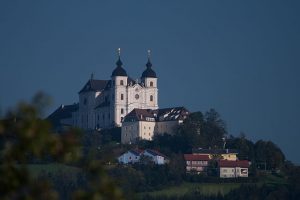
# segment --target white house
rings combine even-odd
[[[218,164],[219,166],[219,172],[220,178],[231,178],[244,177],[248,177],[248,175],[249,161],[245,160],[230,161],[228,160],[219,160]]]
[[[143,153],[144,156],[146,156],[150,157],[155,164],[161,165],[166,164],[167,160],[167,157],[159,152],[151,149],[146,149]]]
[[[166,164],[167,160],[167,157],[159,152],[155,150],[149,149],[144,150],[136,149],[134,150],[130,150],[118,157],[118,162],[124,164],[131,164],[139,162],[141,158],[141,156],[145,156],[150,158],[155,164],[161,165]]]
[[[139,162],[140,158],[141,154],[142,156],[143,151],[138,149],[134,150],[130,150],[126,152],[120,156],[118,158],[118,162],[124,164],[134,163]]]

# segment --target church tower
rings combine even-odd
[[[152,68],[152,64],[150,59],[151,55],[151,53],[149,49],[148,52],[148,60],[146,64],[146,70],[142,73],[141,80],[145,88],[145,103],[147,107],[147,109],[158,109],[158,94],[157,81],[157,77],[155,72]]]
[[[120,58],[120,47],[118,50],[118,59],[116,63],[117,66],[112,73],[111,78],[111,94],[110,117],[112,125],[121,126],[122,121],[126,114],[127,96],[127,82],[128,78],[127,74],[125,70],[122,66],[123,64]]]

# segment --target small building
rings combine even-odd
[[[219,160],[218,165],[220,178],[231,178],[244,177],[248,177],[249,160],[238,160],[234,161],[224,160]]]
[[[125,117],[122,124],[121,142],[124,144],[129,144],[134,143],[138,140],[152,140],[155,135],[163,134],[167,133],[170,134],[174,133],[179,125],[183,123],[183,121],[189,114],[188,110],[183,107],[172,107],[174,108],[156,109],[155,110],[149,109],[134,109],[127,115]]]
[[[134,163],[139,162],[140,158],[140,157],[143,152],[142,150],[137,149],[135,150],[130,150],[126,152],[120,156],[118,158],[118,162],[124,164]]]
[[[202,155],[208,155],[210,159],[221,160],[237,161],[237,157],[238,151],[234,149],[197,149],[193,151],[193,154]]]
[[[155,150],[150,149],[146,149],[143,153],[144,156],[146,156],[150,157],[155,164],[160,165],[166,164],[167,160],[167,157],[159,152]]]
[[[136,150],[130,150],[124,153],[120,156],[118,158],[118,162],[122,164],[131,164],[140,162],[142,156],[149,157],[151,161],[153,161],[155,164],[160,165],[166,164],[168,161],[166,156],[159,152],[155,150],[151,149],[142,150],[138,149],[134,149]]]
[[[184,154],[184,158],[186,163],[186,172],[190,173],[191,172],[195,172],[199,174],[207,171],[208,163],[210,159],[208,155],[204,155],[190,154]]]

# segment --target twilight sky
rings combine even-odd
[[[227,123],[229,133],[236,136],[242,131],[249,138],[255,141],[259,139],[272,140],[283,150],[289,160],[300,163],[299,149],[300,133],[299,119],[300,107],[300,11],[300,1],[283,1],[271,0],[243,1],[159,0],[125,0],[115,1],[111,0],[67,1],[32,1],[2,0],[0,4],[0,109],[2,113],[21,100],[29,100],[37,91],[42,90],[53,98],[53,105],[49,108],[48,114],[61,104],[71,104],[78,101],[78,92],[93,72],[96,79],[109,79],[116,62],[116,50],[119,46],[122,50],[121,57],[128,74],[135,79],[140,77],[147,59],[147,49],[151,49],[153,67],[159,78],[159,107],[184,106],[191,111],[206,111],[210,108],[215,108]]]

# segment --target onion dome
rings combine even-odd
[[[122,62],[120,58],[120,47],[118,50],[118,59],[116,63],[117,66],[113,71],[111,76],[113,77],[118,76],[127,76],[127,74],[124,68],[122,68],[123,63]]]
[[[146,69],[142,74],[142,78],[147,78],[145,77],[152,78],[157,78],[155,71],[152,69],[152,64],[150,60],[150,50],[148,50],[148,62],[146,64]]]

